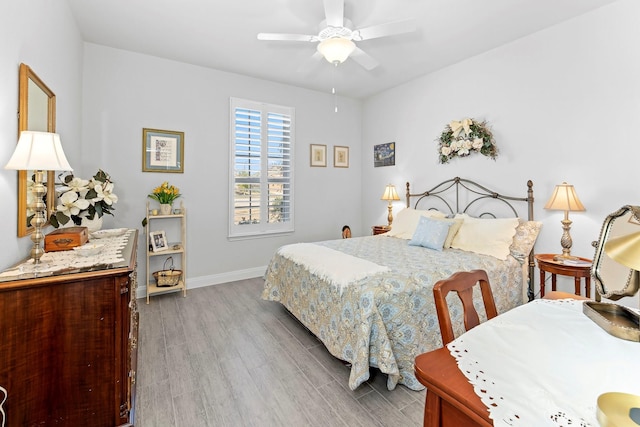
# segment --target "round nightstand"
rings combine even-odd
[[[375,225],[373,226],[372,227],[372,234],[374,235],[383,234],[389,231],[392,228],[389,226],[379,225]]]
[[[575,291],[575,295],[581,295],[580,286],[581,277],[585,279],[585,296],[590,299],[590,288],[591,266],[592,260],[587,258],[577,257],[576,265],[565,264],[563,261],[558,261],[554,260],[555,254],[536,254],[535,257],[537,261],[540,272],[540,298],[544,297],[545,293],[545,272],[551,273],[552,281],[552,290],[556,292],[556,274],[560,275],[574,277]]]

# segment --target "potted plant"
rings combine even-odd
[[[69,173],[61,179],[62,182],[57,189],[58,198],[56,208],[49,218],[51,223],[55,228],[66,226],[80,225],[87,226],[91,232],[101,228],[103,215],[108,214],[113,216],[114,204],[118,201],[118,197],[113,193],[114,185],[109,174],[100,169],[90,180],[84,180]]]
[[[157,201],[160,203],[160,212],[162,215],[166,215],[170,214],[172,209],[172,205],[175,200],[181,196],[178,188],[173,185],[171,185],[165,180],[160,186],[156,187],[148,197]]]

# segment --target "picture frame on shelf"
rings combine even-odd
[[[349,168],[349,147],[345,146],[334,146],[334,167],[341,168]]]
[[[310,144],[310,167],[327,167],[327,146],[320,144]]]
[[[184,132],[143,128],[142,161],[142,172],[157,172],[180,173],[184,173]]]
[[[169,247],[167,240],[166,234],[164,230],[157,231],[153,231],[149,232],[149,240],[150,240],[149,244],[151,248],[152,252],[160,252],[168,249]]]

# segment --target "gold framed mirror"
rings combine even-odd
[[[640,284],[637,270],[632,269],[611,258],[608,253],[607,242],[613,242],[621,237],[640,232],[640,206],[625,205],[605,218],[598,241],[593,243],[596,248],[591,271],[595,284],[597,302],[602,297],[612,300],[618,300],[623,297],[635,295],[639,291]]]
[[[55,132],[56,124],[56,100],[55,95],[27,64],[20,64],[19,71],[19,95],[18,118],[18,138],[23,130]],[[20,170],[18,174],[18,237],[23,237],[33,232],[34,228],[30,223],[34,213],[30,211],[29,205],[31,184],[33,184],[33,172]],[[54,172],[49,171],[46,178],[46,218],[48,219],[53,210],[55,201]]]

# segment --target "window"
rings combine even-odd
[[[235,98],[231,98],[230,165],[230,202],[229,237],[241,237],[294,231],[293,201],[293,180],[294,108],[286,107]]]

